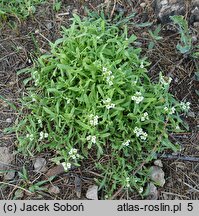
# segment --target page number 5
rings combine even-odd
[[[193,203],[188,203],[187,205],[187,209],[188,211],[192,211],[193,209]]]

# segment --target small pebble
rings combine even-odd
[[[86,193],[86,198],[92,200],[98,200],[98,186],[94,185],[93,185],[89,186],[89,187]]]
[[[193,26],[194,24],[194,27],[198,28],[199,26],[199,22],[194,22]]]
[[[158,166],[162,168],[163,166],[162,161],[158,159],[159,160],[155,160],[154,162],[154,165]]]
[[[152,166],[150,169],[150,173],[149,175],[150,179],[160,186],[163,187],[165,183],[164,175],[165,175],[163,170],[158,166]]]
[[[49,188],[49,193],[55,194],[59,194],[60,192],[60,190],[58,186],[54,186],[54,185]]]
[[[10,181],[8,180],[13,180],[15,176],[15,171],[9,171],[11,172],[7,172],[4,176],[4,180]]]
[[[34,168],[36,172],[44,172],[46,169],[45,164],[46,166],[46,162],[45,158],[36,158],[34,165]]]
[[[146,3],[144,2],[140,4],[140,7],[145,8],[146,7]]]
[[[6,121],[8,123],[12,123],[12,119],[11,118],[7,118]]]
[[[158,198],[158,191],[156,186],[151,182],[147,185],[148,196],[147,194],[147,199],[152,200],[157,200]]]

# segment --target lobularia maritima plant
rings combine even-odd
[[[148,178],[148,163],[155,157],[154,153],[169,149],[177,151],[179,145],[170,143],[168,136],[169,132],[180,131],[181,120],[179,114],[182,110],[187,111],[189,107],[189,102],[177,102],[168,91],[171,79],[160,75],[160,79],[155,83],[151,82],[146,67],[150,64],[140,56],[141,49],[132,46],[136,39],[135,34],[128,37],[126,25],[121,29],[101,19],[93,20],[86,18],[82,20],[75,14],[70,28],[63,27],[62,37],[52,44],[50,53],[41,56],[31,71],[34,87],[29,88],[27,97],[23,97],[23,108],[30,110],[30,114],[24,116],[17,127],[18,145],[20,151],[31,154],[38,152],[51,150],[55,152],[52,161],[58,164],[62,163],[67,172],[74,166],[80,166],[87,159],[103,177],[96,180],[104,190],[107,198],[119,187],[130,190],[136,190],[141,193]]]

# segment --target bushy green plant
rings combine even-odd
[[[34,13],[35,13],[36,8],[35,6],[45,1],[46,0],[1,0],[0,3],[0,17],[2,16],[4,17],[8,15],[17,16],[15,17],[21,18],[25,18]]]
[[[19,123],[16,130],[19,143],[19,151],[32,154],[43,151],[54,151],[53,161],[58,164],[62,163],[66,171],[70,170],[72,166],[80,166],[87,158],[105,178],[96,180],[104,190],[109,198],[118,187],[141,191],[148,178],[148,164],[154,157],[154,152],[161,152],[166,149],[177,151],[178,145],[171,143],[168,138],[168,132],[180,131],[179,125],[181,121],[178,113],[183,109],[188,111],[189,103],[178,103],[168,91],[171,78],[165,77],[160,74],[160,79],[155,83],[151,82],[146,68],[149,64],[145,58],[141,57],[141,49],[132,46],[136,39],[135,34],[128,37],[126,25],[121,29],[108,23],[103,19],[92,20],[87,18],[82,20],[75,14],[70,28],[63,27],[63,37],[51,44],[51,52],[40,57],[34,67],[30,70],[34,86],[29,88],[28,95],[23,98],[23,107],[30,110],[30,114],[26,115]]]

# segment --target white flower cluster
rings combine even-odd
[[[34,139],[34,135],[32,134],[28,134],[25,136],[31,140],[29,141],[33,141]]]
[[[100,118],[96,115],[97,116],[91,115],[90,116],[91,120],[90,118],[90,124],[94,126],[98,125],[98,118]]]
[[[64,162],[62,163],[61,163],[65,171],[68,171],[71,167],[71,163],[68,163]]]
[[[69,154],[70,157],[71,155],[72,159],[74,159],[75,161],[75,159],[80,157],[79,153],[78,155],[77,153],[77,149],[73,148],[69,151],[68,155]]]
[[[187,111],[190,109],[190,102],[185,102],[187,103],[184,102],[182,102],[180,103],[182,110]]]
[[[141,121],[149,120],[148,113],[146,112],[145,111],[141,117]]]
[[[108,69],[104,67],[103,68],[103,74],[106,78],[107,83],[111,86],[112,84],[113,86],[113,82],[112,82],[114,78],[113,74],[112,76],[112,71],[108,71]]]
[[[146,140],[146,139],[148,135],[145,131],[144,133],[142,128],[135,127],[133,132],[136,134],[136,137],[140,137],[142,140]]]
[[[105,100],[103,100],[103,102],[106,106],[107,109],[111,109],[115,107],[115,104],[111,103],[111,99],[109,98]]]
[[[123,146],[129,146],[130,140],[126,140],[128,141],[122,143]]]
[[[41,128],[42,126],[42,122],[40,118],[38,121],[38,123],[40,126]]]
[[[170,110],[168,107],[164,107],[164,111],[169,113],[170,114],[174,114],[176,110],[175,107],[172,107]]]
[[[166,86],[170,84],[172,80],[172,78],[170,77],[165,77],[161,75],[160,76],[160,83]]]
[[[143,60],[142,62],[141,60],[140,68],[144,68]]]
[[[143,187],[140,187],[138,192],[141,194],[143,191]]]
[[[95,144],[96,142],[96,136],[93,136],[89,135],[88,137],[87,135],[87,139],[86,137],[87,141],[90,141]]]
[[[40,136],[39,141],[40,141],[44,138],[48,138],[48,133],[40,132]]]
[[[68,104],[70,104],[71,100],[72,99],[70,99],[66,97],[65,97],[67,105]]]
[[[128,177],[126,177],[126,187],[130,187],[130,178]]]
[[[142,92],[136,92],[134,96],[131,97],[132,100],[135,101],[136,104],[139,104],[144,98],[141,93]]]

